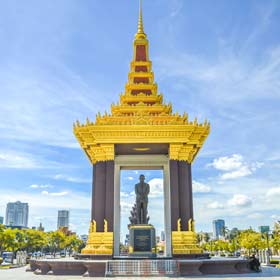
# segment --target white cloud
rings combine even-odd
[[[157,178],[155,178],[151,180],[147,183],[150,185],[150,192],[149,197],[151,198],[162,197],[163,195],[163,179]]]
[[[21,169],[25,170],[26,169],[39,169],[48,168],[48,169],[64,167],[67,166],[57,162],[53,161],[44,159],[39,157],[34,154],[29,153],[20,151],[13,151],[7,150],[5,151],[0,151],[0,168]]]
[[[230,206],[239,207],[248,207],[252,205],[252,199],[250,198],[246,195],[241,194],[237,194],[233,196],[233,198],[228,201],[228,203]]]
[[[42,191],[41,193],[42,195],[51,196],[59,196],[57,197],[61,196],[65,196],[69,194],[68,193],[67,191],[59,192],[54,192]]]
[[[170,4],[171,4],[171,10],[170,17],[172,18],[178,16],[178,15],[181,11],[183,7],[184,2],[181,0],[172,0]]]
[[[234,179],[247,176],[252,174],[252,170],[250,170],[248,166],[241,166],[239,169],[234,171],[225,173],[220,176],[221,177],[219,178],[223,180]]]
[[[207,205],[209,206],[206,206],[210,209],[224,209],[224,205],[221,203],[216,201],[214,202],[213,202]]]
[[[202,183],[198,182],[194,180],[193,181],[193,192],[196,193],[207,193],[211,192],[211,190],[210,186],[208,186]]]
[[[124,215],[128,216],[130,215],[130,211],[131,211],[134,204],[134,202],[133,201],[127,202],[129,201],[121,201],[120,206],[121,204],[121,214]]]
[[[120,192],[120,194],[121,198],[125,198],[130,197],[131,194],[126,192]]]
[[[0,128],[6,130],[0,137],[5,141],[11,140],[24,141],[33,141],[37,143],[72,148],[80,148],[78,142],[73,134],[72,125],[78,118],[81,121],[85,120],[86,116],[94,116],[97,111],[102,109],[100,98],[95,94],[96,90],[92,88],[76,73],[69,69],[52,57],[48,64],[44,67],[29,62],[28,66],[17,64],[7,68],[0,67],[0,91],[5,94],[1,94],[0,113],[0,117],[1,121]]]
[[[258,162],[249,163],[245,161],[242,155],[238,154],[234,154],[231,156],[227,156],[214,159],[214,161],[206,166],[211,166],[218,170],[226,172],[222,174],[220,176],[221,181],[222,180],[226,180],[239,178],[249,176],[247,175],[252,175],[257,169],[262,167],[264,163]]]
[[[270,205],[270,206],[274,206],[273,205],[278,208],[279,208],[280,194],[280,187],[275,187],[268,189],[268,190],[265,195],[266,203]]]
[[[213,160],[215,161],[208,166],[212,166],[215,168],[219,170],[225,171],[229,171],[237,169],[241,167],[243,163],[243,157],[239,154],[233,154],[232,156],[228,157],[221,157]]]
[[[48,184],[43,185],[33,184],[29,186],[30,188],[35,189],[40,189],[53,188],[53,186]]]
[[[252,171],[255,171],[260,168],[263,167],[264,163],[262,162],[254,162],[256,163],[252,163],[251,167]]]
[[[274,187],[276,188],[272,188],[267,191],[266,196],[266,197],[271,198],[279,197],[280,199],[280,187]]]
[[[270,216],[272,217],[271,218],[276,221],[280,221],[280,215],[278,214],[274,214]]]
[[[82,178],[74,177],[66,175],[61,174],[57,174],[53,177],[52,178],[56,180],[60,180],[74,183],[91,183],[91,180],[86,178]]]
[[[0,153],[0,168],[6,168],[25,169],[30,169],[39,168],[40,166],[38,162],[36,161],[32,155],[20,152],[21,153],[17,153],[12,151],[3,151],[1,152]]]
[[[252,213],[247,216],[247,218],[252,219],[263,219],[265,216],[261,213],[255,212],[257,213]]]
[[[263,53],[262,57],[258,60],[258,63],[250,63],[239,55],[233,55],[233,50],[229,52],[223,48],[226,53],[221,53],[216,60],[207,61],[207,58],[194,54],[189,53],[175,52],[171,55],[163,54],[157,61],[158,67],[161,75],[177,78],[180,84],[189,89],[188,81],[197,84],[206,98],[210,98],[224,106],[232,102],[251,98],[255,99],[259,97],[272,98],[279,97],[279,85],[280,63],[279,55],[280,51],[279,45]]]

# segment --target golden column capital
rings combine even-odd
[[[95,164],[98,162],[103,162],[107,161],[114,160],[115,157],[114,144],[100,144],[96,145],[93,145],[88,148],[87,153],[92,163]]]

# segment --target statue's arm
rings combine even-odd
[[[135,194],[138,195],[139,195],[137,184],[135,186]]]

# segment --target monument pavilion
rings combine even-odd
[[[82,254],[97,256],[104,255],[108,257],[119,256],[120,228],[120,171],[126,169],[162,169],[164,174],[164,209],[166,242],[165,257],[181,257],[190,254],[198,254],[202,252],[196,245],[196,236],[194,226],[192,186],[192,164],[208,135],[210,131],[210,122],[198,123],[197,119],[189,122],[187,113],[181,115],[172,112],[172,103],[167,104],[163,102],[163,95],[158,92],[158,87],[154,80],[154,74],[152,70],[152,63],[149,57],[149,42],[144,31],[142,15],[142,4],[140,0],[140,8],[138,24],[138,30],[135,36],[133,47],[133,56],[124,93],[120,95],[119,102],[111,105],[111,112],[103,115],[98,113],[94,123],[88,119],[85,124],[80,124],[78,120],[74,125],[74,133],[82,148],[86,154],[93,167],[92,202],[90,233],[87,245]]]

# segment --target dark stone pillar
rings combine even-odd
[[[194,219],[193,208],[193,198],[192,183],[192,168],[191,164],[186,164],[188,165],[189,173],[189,177],[188,175],[189,181],[189,198],[190,198],[189,203],[190,213],[190,217],[188,218]]]
[[[114,161],[107,161],[106,164],[106,188],[105,215],[105,219],[107,220],[108,224],[108,231],[113,232],[114,224]]]
[[[96,222],[96,226],[97,232],[103,232],[104,230],[104,219],[105,215],[106,187],[106,162],[97,162],[96,165],[95,169],[94,188],[94,195],[92,203],[92,208],[94,208],[94,212],[93,210],[94,216],[93,218]]]
[[[171,213],[171,221],[172,231],[177,231],[177,222],[180,217],[181,219],[181,229],[184,231],[188,230],[188,223],[189,219],[193,218],[193,206],[192,185],[192,181],[191,164],[187,163],[188,162],[182,161],[170,160],[169,165],[170,163],[170,175]]]
[[[92,198],[91,213],[91,222],[94,219],[95,215],[94,201],[95,193],[95,181],[96,175],[95,177],[96,170],[96,166],[94,163],[93,167],[92,180]]]
[[[191,209],[192,203],[190,203],[191,199],[191,192],[192,190],[191,185],[191,181],[190,177],[191,177],[189,165],[188,163],[184,161],[180,161],[178,165],[179,173],[179,197],[180,209],[181,227],[182,231],[184,231],[188,230],[188,221],[191,217],[192,210]]]
[[[178,168],[178,161],[174,160],[170,160],[169,164],[170,168],[170,187],[171,207],[171,227],[172,231],[177,231],[177,222],[180,217],[179,208],[179,187]]]
[[[114,214],[114,161],[108,161],[106,162],[99,162],[93,165],[93,173],[92,196],[92,212],[91,219],[96,221],[96,226],[97,232],[104,232],[104,219],[106,219],[108,223],[108,231],[113,232]]]

